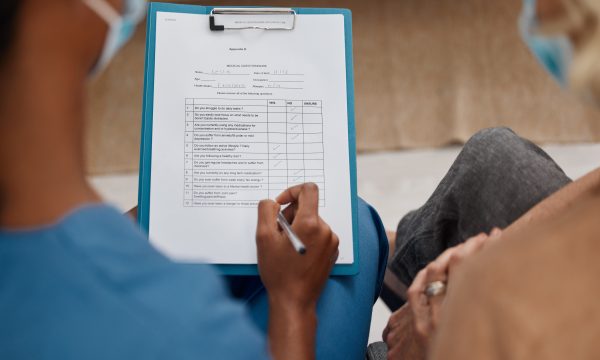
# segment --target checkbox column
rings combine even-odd
[[[325,206],[326,193],[325,180],[325,157],[323,135],[323,125],[322,102],[319,100],[305,100],[302,102],[303,114],[303,123],[304,149],[303,156],[305,168],[305,178],[306,182],[312,182],[318,185],[319,189],[320,206]]]
[[[304,162],[303,158],[304,146],[302,101],[294,100],[288,100],[286,103],[286,114],[287,146],[288,168],[287,178],[288,186],[294,186],[305,182],[304,171]]]
[[[274,199],[287,188],[287,141],[286,136],[287,132],[286,123],[286,105],[285,100],[268,100],[268,145],[269,167],[269,198]]]

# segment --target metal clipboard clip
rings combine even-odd
[[[250,29],[277,30],[293,30],[295,26],[297,12],[291,8],[213,8],[210,13],[209,20],[209,26],[211,31],[237,30]],[[223,25],[216,24],[215,19],[216,16],[227,15],[240,16],[240,19],[247,15],[253,15],[257,17],[255,20],[244,21],[244,20],[233,21],[233,25],[230,23]],[[285,16],[290,16],[292,21],[270,21],[264,19],[273,15],[280,15],[282,20]]]

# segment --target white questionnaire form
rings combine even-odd
[[[288,187],[312,181],[320,187],[319,213],[340,238],[339,264],[354,263],[348,125],[344,17],[340,14],[297,15],[294,30],[241,30],[209,31],[209,15],[165,12],[157,12],[156,31],[149,225],[149,233],[152,243],[168,256],[178,261],[223,264],[257,264],[255,236],[258,201],[268,198],[273,199]]]

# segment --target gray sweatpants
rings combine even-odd
[[[557,164],[541,149],[529,141],[518,136],[512,130],[505,128],[491,128],[479,132],[468,141],[448,172],[427,202],[420,208],[407,214],[399,223],[397,230],[396,249],[388,268],[406,285],[410,285],[417,273],[446,249],[456,245],[481,232],[488,232],[494,227],[505,228],[538,203],[571,181]]]

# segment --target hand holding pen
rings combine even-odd
[[[285,298],[292,302],[307,305],[315,305],[322,289],[337,258],[339,241],[338,237],[324,221],[318,216],[319,194],[318,187],[314,184],[304,184],[290,188],[277,197],[276,202],[271,200],[264,200],[259,205],[258,223],[256,235],[259,272],[270,297]],[[280,215],[280,211],[282,204],[287,206]]]

